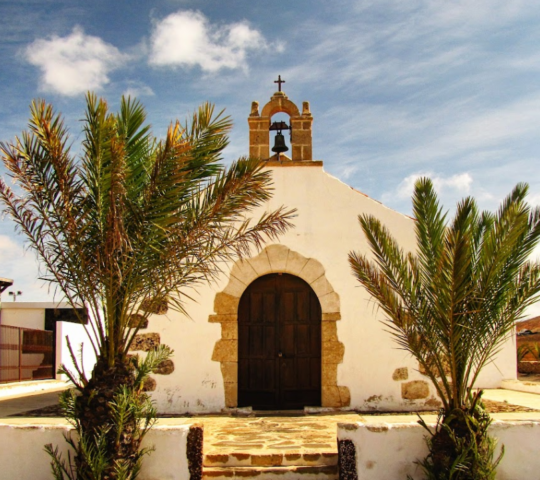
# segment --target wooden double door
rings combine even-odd
[[[317,297],[309,285],[300,278],[286,274],[270,274],[257,279],[247,288],[240,300],[238,315],[239,339],[238,406],[251,406],[257,410],[300,409],[306,406],[321,406],[321,308]]]

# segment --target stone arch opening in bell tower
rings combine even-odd
[[[289,149],[287,151],[279,155],[281,161],[286,160],[290,161],[292,156],[292,141],[291,129],[285,128],[281,130],[285,146]],[[270,125],[281,122],[290,128],[291,122],[290,115],[284,112],[279,112],[270,117]],[[276,130],[270,130],[270,137],[269,141],[270,145],[269,158],[271,160],[277,160],[277,154],[272,150],[276,144],[276,136],[279,132]]]
[[[291,149],[290,147],[292,161],[312,161],[312,126],[313,118],[311,114],[308,102],[303,102],[301,112],[295,104],[290,100],[284,92],[280,91],[274,93],[269,102],[259,111],[259,102],[253,102],[248,120],[250,132],[250,155],[267,161],[271,156],[270,128],[273,117],[280,113],[288,116],[290,120],[291,134],[290,139]]]

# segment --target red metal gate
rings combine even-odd
[[[8,326],[0,325],[0,383],[54,378],[54,345],[53,332]]]

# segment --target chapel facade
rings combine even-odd
[[[322,161],[313,159],[312,132],[313,117],[308,102],[303,102],[301,110],[282,91],[279,77],[279,89],[261,109],[253,101],[249,115],[249,155],[263,159],[273,175],[274,195],[264,207],[253,213],[254,217],[283,205],[297,209],[294,228],[249,258],[232,263],[216,283],[199,289],[194,301],[186,306],[190,318],[165,310],[150,317],[148,328],[140,333],[134,347],[143,350],[159,342],[168,344],[175,352],[170,366],[153,375],[153,398],[160,413],[206,413],[246,407],[256,410],[298,410],[307,407],[369,411],[411,411],[437,407],[440,403],[436,392],[410,355],[399,349],[384,325],[375,303],[352,275],[348,262],[349,251],[370,251],[358,222],[358,214],[371,213],[383,222],[405,250],[413,251],[415,245],[414,220],[383,205],[326,173]],[[502,379],[516,379],[515,346],[510,338],[495,359],[481,374],[476,386],[494,388],[500,386]],[[281,147],[271,152],[271,134],[290,135],[290,158]],[[286,114],[290,122],[271,122],[275,114]]]

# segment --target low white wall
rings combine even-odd
[[[359,422],[352,424],[338,424],[338,440],[350,440],[355,444],[356,458],[356,466],[359,480],[389,480],[404,479],[409,474],[416,480],[424,479],[420,468],[413,464],[415,460],[424,458],[428,453],[424,438],[427,433],[424,428],[415,423],[387,423],[367,424]],[[497,470],[497,480],[512,480],[530,478],[536,478],[540,469],[540,457],[537,452],[540,441],[540,421],[523,421],[515,422],[494,420],[489,433],[498,439],[498,450],[504,444],[505,454]]]
[[[18,425],[0,424],[0,478],[15,479],[50,480],[52,476],[50,466],[50,458],[44,450],[44,445],[50,443],[59,447],[65,458],[66,446],[63,434],[70,430],[70,427],[54,425]],[[139,480],[184,480],[189,478],[189,473],[187,459],[187,438],[190,425],[181,425],[177,426],[155,426],[144,439],[143,446],[154,446],[156,450],[144,458]]]

